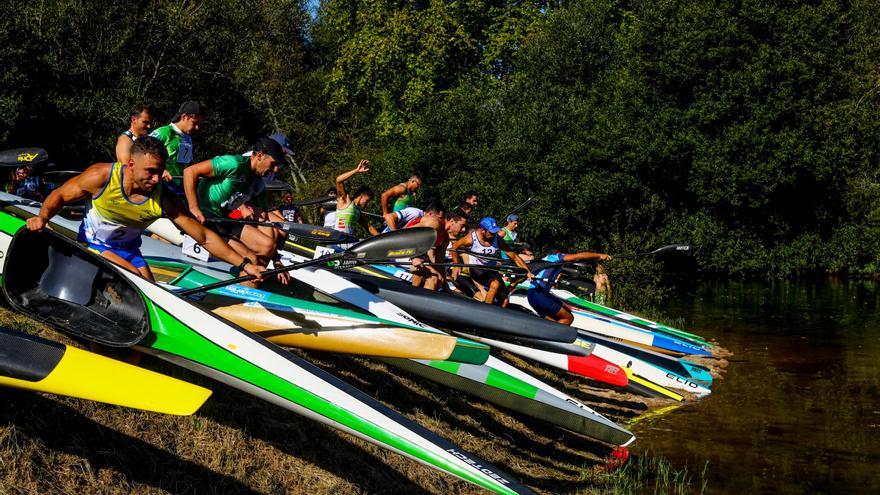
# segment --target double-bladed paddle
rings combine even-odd
[[[250,220],[215,217],[210,217],[205,219],[205,223],[238,223],[250,225],[274,227],[284,231],[298,238],[306,239],[321,243],[331,244],[335,244],[356,242],[358,239],[350,235],[331,228],[306,224],[302,224],[295,222],[267,222]]]
[[[410,257],[423,255],[433,246],[436,240],[436,232],[427,226],[390,232],[361,241],[345,251],[330,254],[308,261],[265,271],[261,275],[265,277],[298,269],[338,261],[341,267],[359,264],[371,259],[384,259]],[[256,279],[252,275],[247,275],[178,292],[179,295],[186,296]]]

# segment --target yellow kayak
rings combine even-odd
[[[134,408],[175,415],[191,415],[211,396],[211,390],[90,352],[5,328],[0,328],[0,385],[85,399]]]
[[[455,337],[419,331],[395,326],[378,321],[362,320],[330,313],[324,313],[259,302],[251,302],[214,305],[217,296],[210,295],[198,303],[213,313],[278,345],[324,351],[369,356],[434,360],[447,360],[451,355],[458,341]]]

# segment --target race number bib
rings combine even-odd
[[[193,145],[191,140],[187,140],[181,139],[178,150],[176,161],[182,164],[188,164],[192,162],[193,154]]]
[[[208,262],[210,255],[204,247],[196,242],[193,238],[188,235],[183,235],[182,252],[183,254],[190,257],[201,261]]]

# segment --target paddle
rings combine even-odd
[[[527,200],[516,207],[503,217],[505,219],[511,215],[521,210],[530,204],[535,198],[535,196],[530,196]]]
[[[612,256],[613,260],[625,259],[648,256],[689,256],[691,253],[691,246],[686,244],[672,244],[655,249],[653,251]],[[539,261],[530,263],[530,270],[537,271],[547,268],[571,264],[580,267],[588,267],[587,263],[593,263],[601,260],[595,260],[572,262],[557,262]]]
[[[292,222],[265,222],[249,220],[217,217],[210,217],[205,219],[206,223],[210,222],[219,223],[239,223],[251,225],[274,227],[284,231],[298,238],[303,238],[322,243],[333,244],[357,242],[357,238],[330,228]]]
[[[330,254],[308,261],[265,271],[261,275],[265,277],[298,269],[341,260],[341,267],[362,263],[368,259],[384,259],[419,256],[425,254],[434,244],[436,240],[436,233],[433,228],[423,227],[394,231],[367,239],[342,252]],[[255,279],[252,275],[247,275],[178,292],[182,296],[187,296]]]

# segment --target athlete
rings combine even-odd
[[[129,128],[118,136],[115,149],[116,161],[122,163],[128,163],[130,156],[130,150],[135,140],[148,134],[152,128],[152,120],[150,110],[148,106],[144,104],[137,104],[131,109],[129,117]]]
[[[411,206],[415,199],[415,192],[421,187],[423,180],[418,174],[414,174],[406,181],[394,186],[383,192],[380,198],[382,213],[390,230],[396,230],[396,221],[391,214],[399,211]],[[394,202],[390,210],[389,204],[393,198]]]
[[[268,233],[262,227],[223,220],[231,215],[239,219],[252,220],[260,219],[267,206],[263,177],[271,173],[277,173],[280,164],[284,162],[284,155],[281,147],[276,141],[265,137],[257,140],[250,155],[224,155],[192,165],[184,170],[184,189],[191,214],[201,223],[211,223],[222,237],[241,255],[255,260],[258,265],[266,266],[271,259],[276,259],[278,242],[272,226]],[[281,277],[282,282],[286,282],[286,277]]]
[[[392,212],[389,216],[394,221],[393,225],[389,224],[382,232],[385,233],[394,230],[399,230],[403,228],[408,224],[420,218],[425,215],[427,210],[423,210],[413,207],[407,207],[397,211]]]
[[[282,202],[277,212],[284,221],[292,222],[301,224],[304,223],[301,212],[297,206],[293,204],[293,199],[291,193],[288,192],[283,195]]]
[[[452,247],[452,257],[455,264],[461,264],[461,256],[459,251],[468,250],[476,256],[469,256],[470,264],[484,266],[488,268],[470,268],[470,275],[473,280],[486,288],[486,294],[482,301],[488,304],[496,303],[496,296],[503,285],[503,280],[497,271],[489,269],[497,264],[497,260],[490,258],[498,258],[498,252],[504,252],[521,268],[526,269],[526,276],[531,279],[533,275],[526,264],[507,244],[498,234],[500,228],[494,218],[486,217],[481,220],[479,227],[471,231],[470,235],[464,236],[454,243]],[[453,267],[452,278],[457,279],[461,271],[461,267]],[[498,304],[506,306],[507,297],[502,297]]]
[[[436,231],[436,239],[435,243],[424,256],[412,258],[411,272],[413,272],[412,285],[416,287],[423,287],[434,291],[445,283],[445,270],[440,270],[424,263],[440,263],[444,260],[447,245],[449,241],[443,209],[439,203],[431,202],[421,215],[412,219],[400,228],[430,227]],[[404,208],[401,212],[408,210]]]
[[[161,217],[169,218],[182,230],[204,246],[213,256],[238,267],[240,273],[260,277],[264,269],[251,260],[236,253],[223,239],[191,217],[181,199],[176,195],[167,193],[161,180],[167,156],[166,149],[158,139],[143,136],[133,144],[128,163],[101,163],[93,165],[80,174],[72,178],[48,196],[38,215],[27,220],[27,229],[40,232],[64,206],[87,197],[91,199],[80,230],[80,238],[88,244],[88,248],[114,263],[149,280],[155,280],[139,249],[143,231],[151,223]]]
[[[355,224],[359,223],[364,228],[369,231],[371,235],[379,235],[378,230],[369,223],[361,211],[373,197],[373,191],[365,186],[359,187],[354,193],[353,198],[347,191],[344,183],[356,174],[369,172],[369,160],[361,160],[357,167],[336,177],[337,207],[335,212],[336,220],[335,230],[352,235],[354,234]]]
[[[506,226],[499,231],[499,236],[509,243],[515,241],[518,236],[518,232],[517,231],[519,223],[519,218],[516,214],[512,214],[507,216],[506,222]]]
[[[192,135],[199,131],[200,125],[204,120],[206,113],[204,105],[197,101],[187,101],[180,106],[178,112],[172,119],[170,124],[155,129],[150,135],[159,139],[165,146],[168,153],[168,161],[166,169],[163,175],[163,180],[171,181],[179,187],[183,183],[178,179],[172,178],[181,176],[183,169],[190,165],[193,159],[193,150]]]
[[[332,197],[334,202],[332,209],[325,208],[323,203],[319,207],[319,214],[322,219],[323,217],[323,226],[336,229],[336,218],[335,201],[337,197],[337,192],[335,187],[327,190],[324,196]]]
[[[573,321],[573,315],[563,304],[561,300],[551,294],[551,290],[555,285],[562,270],[562,265],[541,269],[531,281],[527,294],[529,303],[538,314],[545,319],[570,326]],[[555,263],[585,261],[590,260],[611,260],[610,256],[602,253],[582,252],[571,254],[564,254],[558,249],[552,249],[550,254],[544,257],[543,261]]]

